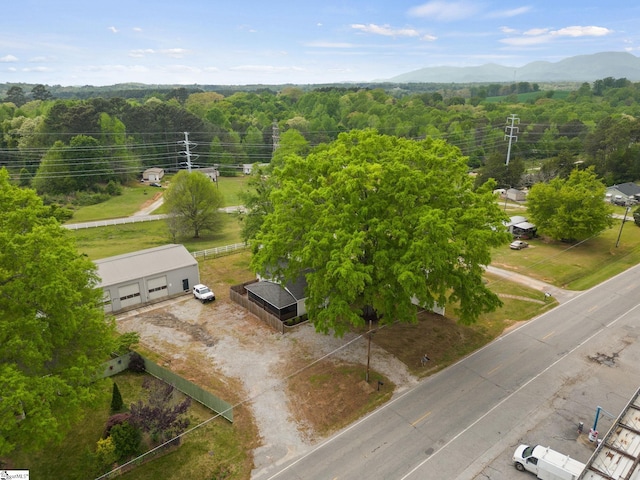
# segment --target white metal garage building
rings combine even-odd
[[[105,311],[113,312],[138,305],[145,304],[158,299],[166,298],[189,291],[195,284],[199,283],[199,272],[197,260],[182,245],[171,244],[167,245],[103,259],[95,261],[101,281],[99,287],[103,289]]]

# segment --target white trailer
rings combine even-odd
[[[546,447],[536,446],[521,445],[516,448],[513,458],[514,464],[517,470],[522,471],[528,471],[534,473],[540,480],[576,480],[585,468],[584,464],[563,454]]]

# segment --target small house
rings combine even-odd
[[[243,174],[248,175],[250,175],[253,171],[254,166],[256,165],[259,167],[265,167],[269,165],[268,163],[254,163],[250,164],[243,164]]]
[[[198,169],[198,172],[202,173],[208,177],[211,181],[216,182],[219,176],[219,172],[217,168],[218,167],[206,167]]]
[[[606,191],[605,199],[609,202],[614,204],[623,206],[630,205],[640,202],[640,186],[631,182],[626,182],[628,183],[619,184],[608,187]]]
[[[513,201],[519,202],[527,200],[526,199],[526,192],[523,191],[518,189],[513,188],[509,188],[508,190],[507,188],[505,195],[506,195],[506,199]]]
[[[163,178],[164,174],[164,169],[154,167],[146,169],[143,173],[142,176],[143,181],[154,183],[152,182],[159,182]]]
[[[519,238],[534,238],[537,233],[537,227],[533,224],[529,222],[526,217],[522,216],[511,216],[509,222],[504,223],[507,229],[514,237]]]

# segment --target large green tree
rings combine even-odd
[[[95,266],[84,256],[78,254],[72,238],[56,219],[54,210],[45,206],[34,191],[13,186],[5,169],[0,171],[0,346],[0,456],[7,455],[17,447],[26,450],[40,448],[48,441],[61,439],[70,424],[78,420],[78,414],[96,399],[94,381],[102,363],[113,349],[114,325],[105,319],[101,292],[96,288],[97,280]]]
[[[252,240],[260,229],[267,214],[273,211],[270,195],[274,187],[274,178],[271,174],[273,168],[282,165],[287,155],[298,155],[305,156],[309,150],[309,145],[305,138],[295,129],[290,129],[282,134],[279,147],[273,154],[271,163],[263,167],[255,165],[248,181],[248,190],[240,195],[247,213],[242,216],[243,223],[242,230],[242,235],[245,242]]]
[[[595,170],[591,167],[585,170],[574,169],[567,179],[563,179],[558,177],[547,183],[540,183],[533,185],[527,197],[528,214],[532,222],[536,224],[538,232],[557,240],[565,240],[572,241],[585,239],[600,232],[606,228],[611,227],[613,221],[611,215],[612,211],[611,206],[604,202],[606,187],[596,174]]]
[[[495,183],[490,182],[474,192],[465,159],[458,149],[441,140],[416,141],[378,134],[372,130],[342,133],[333,144],[319,147],[305,158],[289,154],[273,172],[275,187],[270,197],[273,207],[256,238],[252,266],[261,274],[292,281],[305,271],[308,284],[306,305],[310,317],[319,331],[342,334],[352,325],[363,325],[363,311],[372,308],[384,323],[415,320],[417,311],[413,299],[423,306],[454,304],[462,322],[473,322],[480,313],[496,308],[502,303],[482,282],[483,266],[490,263],[491,248],[507,242],[508,236],[503,226],[504,216],[491,193]]]
[[[88,190],[100,183],[105,183],[114,178],[114,172],[109,161],[105,156],[105,149],[96,138],[84,135],[78,135],[72,138],[68,146],[58,140],[46,153],[36,173],[34,180],[34,186],[39,193],[60,194],[65,194],[80,190]]]
[[[172,229],[179,225],[181,231],[192,231],[194,238],[199,238],[201,232],[207,230],[211,231],[220,227],[221,213],[217,210],[222,206],[223,200],[222,195],[214,183],[205,175],[199,172],[188,172],[184,170],[176,174],[164,195],[164,200],[170,215],[170,220],[169,224]]]

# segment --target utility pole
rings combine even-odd
[[[185,149],[181,154],[185,155],[186,159],[187,167],[189,173],[191,173],[192,163],[191,159],[192,155],[190,148],[192,145],[194,148],[198,145],[196,143],[189,141],[189,132],[184,132],[185,139],[181,141],[179,141],[176,143],[184,145]],[[199,158],[196,154],[193,158]]]
[[[519,123],[519,118],[515,114],[511,114],[511,116],[507,118],[507,122],[511,123],[505,127],[505,136],[504,138],[509,140],[508,146],[508,150],[506,160],[506,165],[509,165],[511,149],[513,138],[517,143],[517,135],[519,128],[515,126],[515,122]]]
[[[367,361],[366,372],[365,380],[368,384],[369,380],[370,360],[371,353],[371,349],[372,325],[372,321],[373,320],[369,319],[369,323],[368,342]]]
[[[279,128],[277,120],[274,119],[272,125],[272,130],[273,150],[273,154],[278,149],[279,145]]]
[[[631,207],[627,206],[626,207],[624,217],[623,217],[621,225],[617,239],[615,247],[618,248],[620,241],[623,228],[626,221],[627,216]]]

